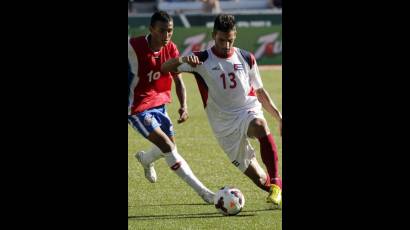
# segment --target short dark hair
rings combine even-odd
[[[235,17],[232,15],[225,14],[221,14],[217,16],[214,22],[214,26],[213,31],[216,32],[216,31],[229,32],[233,30],[235,31],[236,29],[236,24]]]
[[[155,24],[155,22],[159,21],[168,23],[169,22],[173,21],[172,17],[166,12],[164,11],[157,11],[152,15],[150,23],[150,24],[153,28]]]

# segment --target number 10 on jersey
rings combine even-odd
[[[147,75],[149,78],[149,82],[153,82],[151,81],[159,79],[161,74],[159,73],[161,72],[154,72],[152,69]]]

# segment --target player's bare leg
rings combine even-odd
[[[270,182],[269,177],[260,166],[256,159],[257,158],[254,158],[245,171],[244,174],[254,182],[257,186],[266,191],[269,192],[270,188]]]
[[[171,169],[182,179],[189,185],[200,195],[202,199],[208,203],[213,203],[213,193],[201,183],[192,171],[188,164],[184,159],[178,152],[175,144],[174,143],[174,137],[169,137],[158,127],[151,132],[147,138],[161,150],[166,162]]]
[[[156,133],[155,135],[153,131],[148,138],[153,144],[151,150],[147,151],[148,152],[142,151],[137,152],[135,156],[142,165],[143,166],[146,179],[152,183],[155,183],[157,180],[157,175],[154,166],[154,161],[155,161],[160,158],[163,157],[161,149],[157,146],[167,146],[166,140],[161,133],[157,134]]]
[[[147,139],[151,141],[157,148],[154,147],[152,151],[150,153],[146,153],[143,151],[138,152],[135,156],[142,165],[144,169],[145,176],[150,183],[155,183],[157,179],[157,175],[154,167],[154,163],[153,162],[157,159],[161,157],[162,153],[161,151],[171,152],[170,151],[170,150],[174,145],[160,128],[158,128],[148,136]],[[155,155],[151,154],[154,153]]]
[[[267,199],[268,201],[278,205],[281,203],[281,197],[282,181],[279,175],[278,160],[278,153],[277,148],[272,135],[270,132],[266,122],[264,119],[256,118],[250,122],[247,133],[249,137],[255,137],[260,141],[261,156],[262,160],[265,165],[269,175],[270,179],[271,186],[270,190],[270,194]]]
[[[282,187],[282,182],[279,175],[278,160],[278,153],[277,148],[269,129],[267,125],[265,120],[256,118],[250,122],[248,129],[247,135],[250,137],[255,137],[259,140],[261,149],[261,156],[262,160],[265,165],[267,170],[270,177],[271,183]]]
[[[254,158],[251,163],[245,171],[244,174],[249,178],[259,187],[265,191],[269,192],[269,194],[267,198],[267,202],[272,203],[274,203],[278,208],[281,204],[281,188],[275,184],[271,184],[269,175],[265,173],[265,172],[256,159],[257,158]]]

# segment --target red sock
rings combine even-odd
[[[279,175],[278,162],[278,153],[276,145],[273,138],[272,134],[267,134],[269,135],[259,138],[258,138],[260,143],[261,155],[262,160],[265,165],[268,172],[270,179],[270,183],[278,185],[281,189],[282,187],[282,181]]]

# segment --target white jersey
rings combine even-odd
[[[236,121],[244,114],[250,111],[261,110],[261,105],[255,94],[255,90],[263,86],[255,59],[251,53],[235,47],[233,54],[227,58],[221,58],[216,55],[212,48],[203,51],[194,53],[204,64],[193,67],[185,63],[178,67],[178,72],[190,72],[195,75],[209,121],[216,136],[226,136],[238,131],[240,124]]]

